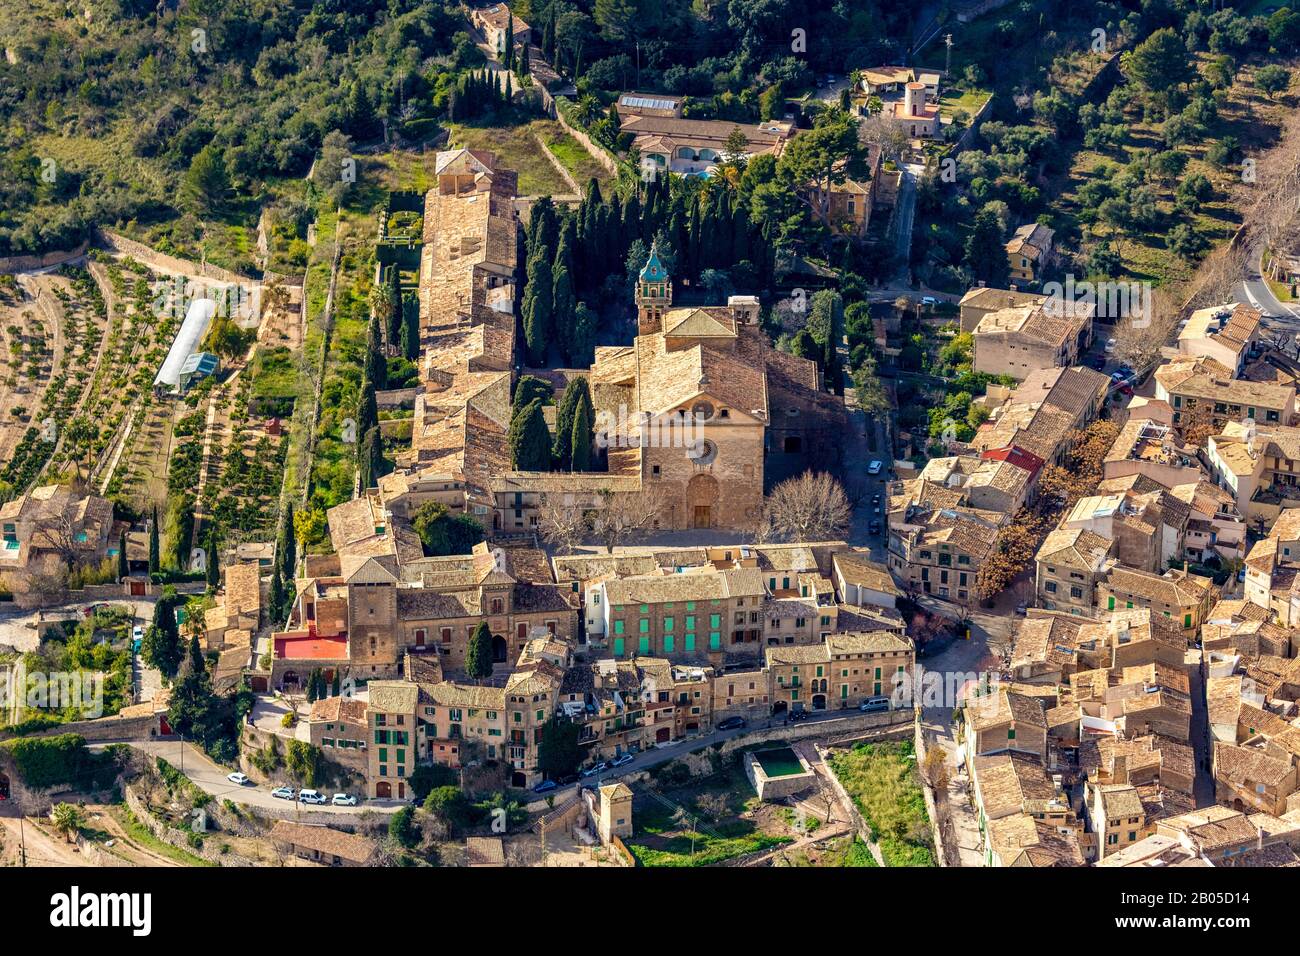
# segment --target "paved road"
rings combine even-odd
[[[134,749],[154,757],[162,757],[204,791],[219,799],[228,799],[238,804],[257,808],[272,816],[287,819],[319,814],[339,818],[336,822],[355,822],[362,810],[370,810],[381,814],[394,812],[404,804],[398,801],[366,801],[355,808],[324,806],[304,806],[270,796],[270,787],[238,786],[225,779],[230,770],[215,763],[197,746],[177,739],[138,741],[108,741],[90,744],[92,749],[102,749],[113,743],[126,743]]]
[[[1246,252],[1246,274],[1235,290],[1237,300],[1246,302],[1270,318],[1269,324],[1273,327],[1300,332],[1300,305],[1283,303],[1278,300],[1262,277],[1260,263],[1263,250],[1263,241],[1258,239]]]
[[[554,804],[558,805],[566,800],[581,786],[600,786],[679,757],[687,753],[749,733],[788,725],[781,717],[750,721],[746,727],[691,737],[637,754],[633,760],[621,766],[551,791],[544,796],[554,797]],[[858,710],[812,712],[803,723],[825,725],[827,735],[837,732],[836,724],[848,718],[859,716]]]
[[[910,274],[910,252],[915,212],[917,178],[925,168],[916,164],[904,164],[902,168],[902,176],[899,188],[896,211],[890,225],[895,254],[900,260],[897,278],[904,282],[908,281]]]

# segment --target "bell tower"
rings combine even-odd
[[[661,331],[663,316],[672,304],[672,288],[670,276],[659,258],[656,245],[652,245],[648,259],[639,275],[635,299],[638,311],[638,334],[645,335]]]

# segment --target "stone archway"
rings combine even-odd
[[[391,784],[386,781],[381,781],[376,784],[376,799],[390,799],[392,794]]]
[[[494,663],[508,663],[508,646],[506,640],[500,635],[493,635],[492,640],[492,654]]]
[[[712,475],[701,473],[691,478],[686,489],[687,525],[692,528],[712,528],[717,518],[717,506],[720,490],[718,481]]]

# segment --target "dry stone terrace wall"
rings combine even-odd
[[[18,273],[43,269],[71,262],[81,258],[85,255],[89,243],[84,242],[71,251],[46,253],[40,256],[21,256],[0,258],[0,273]]]

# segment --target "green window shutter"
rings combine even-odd
[[[841,684],[841,693],[840,695],[841,699],[847,699],[848,695],[848,684]]]
[[[641,618],[639,621],[639,633],[646,634],[649,632],[649,622],[647,618]]]
[[[613,651],[614,656],[619,657],[624,656],[624,639],[620,637],[614,640]]]
[[[1113,595],[1108,597],[1108,603],[1107,610],[1114,610],[1115,606],[1115,599]]]
[[[640,654],[645,655],[649,654],[650,650],[650,640],[648,636],[642,636],[639,638],[638,649]]]
[[[710,627],[715,628],[720,627],[720,615],[712,614],[710,617]]]
[[[1184,627],[1189,629],[1192,625],[1192,615],[1189,613],[1184,616]]]
[[[695,601],[687,601],[686,604],[686,610],[690,611],[695,609]]]
[[[716,650],[720,648],[720,632],[711,632],[709,636],[709,645],[711,650]]]
[[[614,634],[623,634],[625,629],[624,622],[621,620],[616,620],[614,623]]]
[[[694,630],[696,626],[694,615],[687,615],[685,619],[685,628],[689,631]]]
[[[687,652],[693,652],[696,648],[696,635],[688,631],[685,635],[685,641],[684,645]]]
[[[670,633],[664,636],[663,641],[664,653],[669,654],[674,653],[674,637]]]
[[[1010,728],[1008,731],[1008,740],[1014,740],[1016,736],[1016,732],[1014,728]]]

